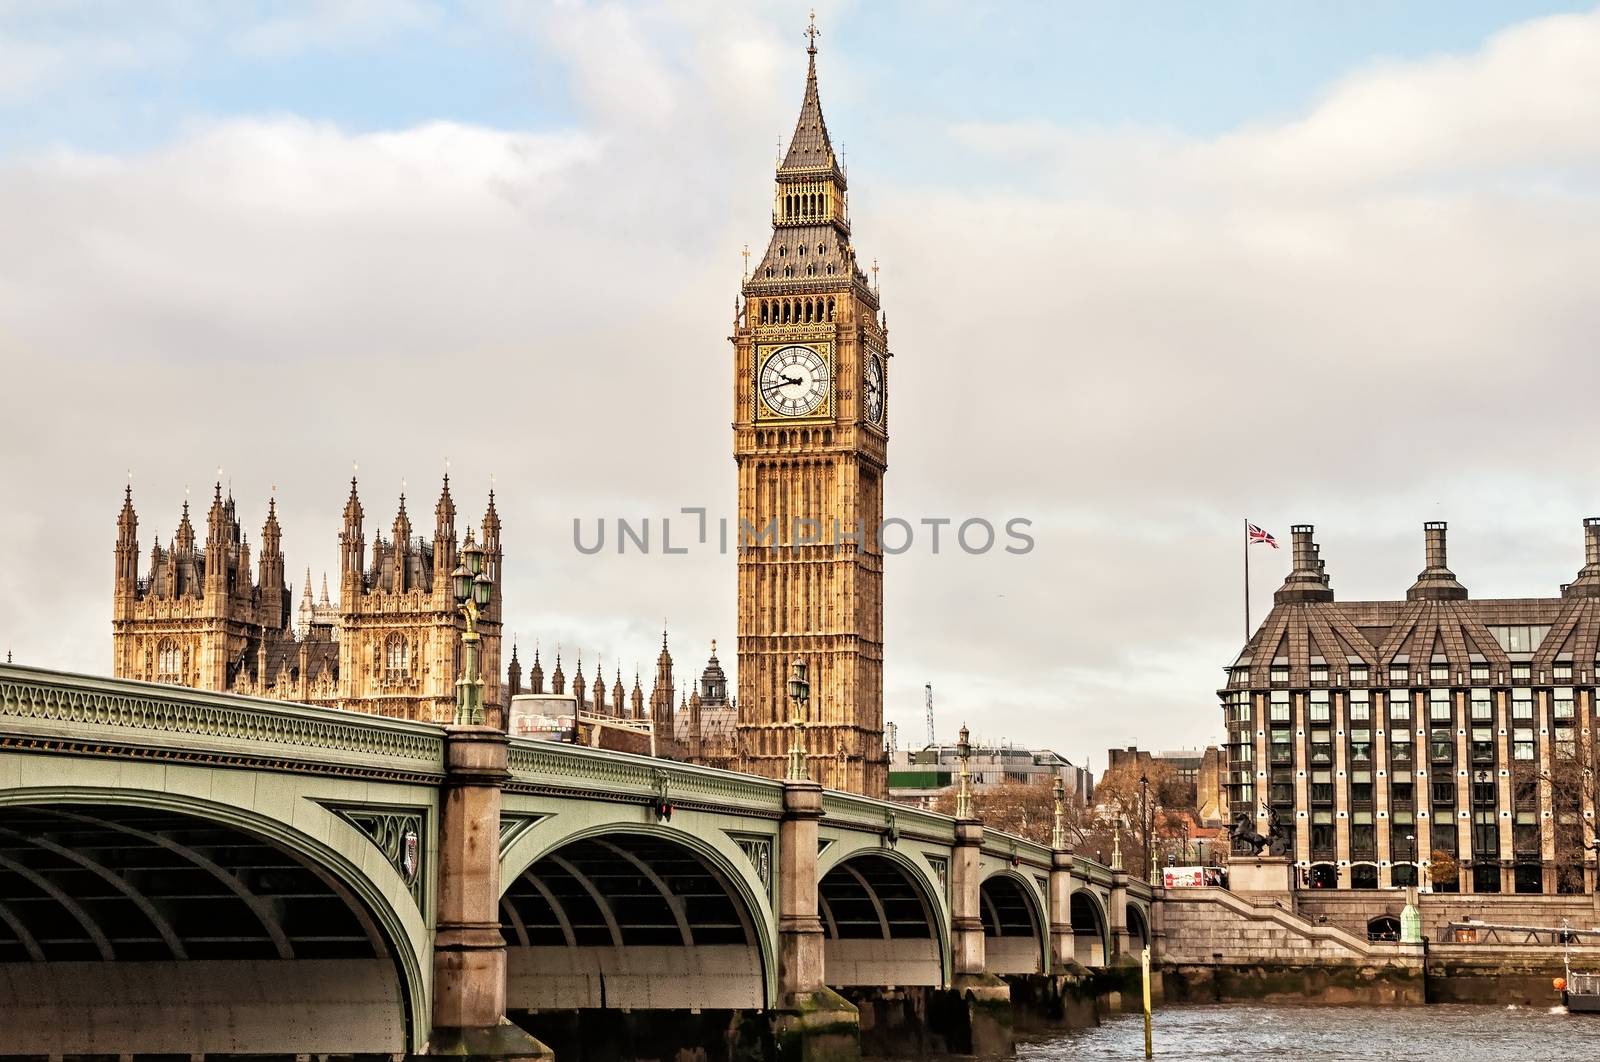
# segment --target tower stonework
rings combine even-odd
[[[882,480],[886,466],[888,342],[877,294],[851,246],[846,177],[830,143],[819,100],[813,34],[802,108],[787,152],[776,172],[772,237],[757,267],[745,280],[734,326],[734,452],[738,473],[739,555],[738,559],[737,748],[744,769],[782,778],[793,733],[786,682],[793,659],[806,660],[811,684],[804,729],[810,776],[830,787],[885,797],[888,780],[882,733],[882,554],[876,537],[883,513]]]

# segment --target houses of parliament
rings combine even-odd
[[[802,712],[810,777],[832,788],[886,796],[888,766],[883,744],[883,556],[875,535],[882,520],[890,356],[886,318],[852,243],[845,171],[835,153],[820,106],[815,26],[810,28],[801,112],[776,172],[769,246],[741,284],[731,338],[732,428],[740,527],[775,529],[775,535],[742,542],[737,561],[737,696],[733,696],[714,650],[692,694],[675,688],[671,654],[664,635],[648,697],[637,672],[629,689],[618,667],[609,684],[598,659],[586,679],[579,661],[569,687],[582,713],[652,719],[664,754],[775,777],[783,776],[796,712]],[[310,572],[294,601],[275,500],[269,503],[254,562],[233,500],[216,485],[201,544],[186,504],[169,544],[154,541],[144,574],[131,488],[118,519],[113,618],[115,674],[436,723],[453,719],[462,627],[449,586],[462,549],[447,475],[429,539],[411,521],[403,494],[386,539],[380,527],[368,541],[356,482],[352,479],[341,530],[337,598],[312,595]],[[502,671],[502,618],[508,605],[498,592],[480,624],[487,721],[506,728],[511,698],[524,691],[522,666],[515,645]],[[496,585],[504,588],[501,525],[492,493],[476,533]],[[784,685],[795,658],[808,662],[811,695],[803,705],[791,704]],[[536,650],[525,689],[544,694],[548,677]],[[558,656],[548,679],[551,694],[567,694],[568,680]]]

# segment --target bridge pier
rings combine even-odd
[[[547,1062],[555,1056],[546,1047],[506,1018],[506,952],[499,919],[499,873],[502,788],[507,777],[507,736],[496,728],[481,726],[452,726],[445,732],[445,769],[439,829],[439,866],[437,919],[434,950],[434,999],[428,1055],[499,1062]]]
[[[957,820],[950,869],[951,934],[953,974],[947,1007],[930,1008],[930,1021],[945,1027],[940,1029],[953,1051],[986,1056],[1010,1053],[1013,1045],[1013,1020],[1010,985],[987,971],[984,929],[981,914],[981,849],[985,830],[980,820]]]
[[[1107,915],[1109,933],[1111,940],[1112,955],[1107,957],[1106,966],[1138,964],[1140,947],[1136,945],[1130,933],[1127,916],[1129,873],[1114,866],[1111,875],[1111,883]]]
[[[860,1022],[858,1008],[826,986],[824,979],[824,932],[819,914],[817,860],[818,846],[818,822],[822,813],[822,786],[812,781],[785,781],[783,791],[783,811],[779,829],[779,882],[778,911],[779,965],[778,1007],[773,1019],[774,1044],[778,1058],[790,1062],[826,1062],[860,1058]]]

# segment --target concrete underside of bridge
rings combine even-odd
[[[196,1055],[328,1053],[386,1055],[406,1051],[408,1014],[392,950],[369,912],[334,875],[246,831],[171,811],[103,804],[0,807],[0,1055]]]

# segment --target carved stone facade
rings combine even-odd
[[[819,100],[813,39],[801,112],[787,153],[777,171],[772,238],[755,271],[745,279],[733,328],[734,436],[741,538],[738,566],[737,750],[740,763],[755,773],[782,778],[793,733],[786,684],[791,661],[799,657],[809,664],[810,691],[805,730],[810,776],[827,786],[884,797],[888,789],[882,718],[882,554],[877,541],[886,457],[887,330],[875,290],[859,263],[850,239],[845,173],[831,147]]]
[[[325,579],[320,603],[311,599],[309,570],[299,609],[293,616],[275,500],[269,504],[257,570],[252,575],[248,540],[242,532],[234,501],[216,487],[203,547],[198,545],[186,504],[170,549],[154,542],[147,578],[140,579],[137,522],[129,488],[119,517],[113,609],[114,675],[252,695],[426,722],[446,723],[453,718],[463,622],[454,605],[450,576],[459,562],[454,504],[446,477],[436,509],[436,528],[431,541],[413,533],[403,494],[389,540],[378,531],[369,546],[363,534],[363,512],[353,478],[340,538],[340,589],[337,603],[330,601]],[[498,677],[500,670],[502,555],[499,520],[491,493],[481,529],[486,567],[498,591],[479,621],[486,713],[492,725],[499,725],[503,701]]]

